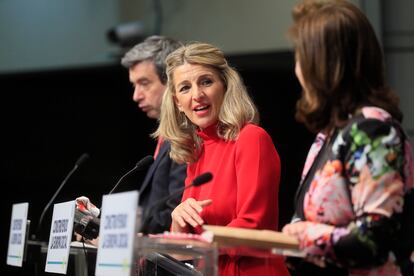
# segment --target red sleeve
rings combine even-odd
[[[262,128],[248,124],[242,131],[236,143],[236,154],[235,161],[237,180],[237,198],[236,209],[237,217],[226,226],[249,228],[277,230],[278,218],[278,190],[280,178],[280,160],[271,138]]]

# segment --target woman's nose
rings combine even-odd
[[[193,90],[193,99],[197,101],[197,100],[201,99],[204,95],[204,93],[202,89],[203,88],[197,87],[196,86]]]

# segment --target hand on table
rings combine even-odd
[[[178,205],[173,211],[171,215],[172,217],[172,232],[186,232],[188,226],[196,227],[204,224],[204,222],[200,215],[204,207],[209,206],[213,201],[210,199],[198,201],[193,198],[189,198]]]

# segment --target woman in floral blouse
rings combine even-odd
[[[294,24],[289,31],[295,45],[296,57],[295,72],[303,88],[302,96],[297,105],[296,118],[317,134],[316,139],[310,150],[304,167],[302,180],[296,195],[296,211],[292,222],[283,228],[283,232],[298,237],[301,247],[307,254],[306,261],[314,264],[336,275],[412,275],[414,255],[411,251],[414,238],[413,228],[414,217],[403,223],[407,211],[414,208],[413,192],[414,188],[414,168],[411,148],[400,124],[402,115],[398,107],[398,98],[386,83],[383,55],[373,29],[365,15],[355,6],[345,1],[306,1],[296,6],[293,12]]]

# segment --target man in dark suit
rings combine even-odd
[[[134,88],[133,99],[141,110],[150,118],[155,119],[159,119],[162,97],[166,88],[167,78],[165,70],[165,57],[170,53],[182,45],[178,42],[170,38],[159,36],[151,36],[142,42],[136,45],[125,54],[121,61],[122,65],[129,69],[129,79]],[[150,210],[153,203],[166,196],[178,190],[183,188],[186,171],[186,164],[181,165],[176,163],[169,158],[169,143],[159,140],[154,155],[155,160],[149,169],[143,181],[138,188],[139,192],[139,205],[143,208],[144,219],[150,211],[152,213],[146,219],[145,231],[149,233],[159,233],[169,230],[171,222],[171,212],[180,201],[181,195],[174,198],[160,208],[156,209]]]
[[[133,100],[137,103],[139,108],[150,118],[155,119],[159,119],[162,99],[167,84],[166,67],[164,62],[168,54],[182,45],[180,43],[172,39],[160,36],[151,36],[142,42],[136,45],[125,54],[121,61],[122,65],[129,69],[129,78],[134,87]],[[171,223],[171,212],[177,206],[181,199],[181,193],[167,202],[154,208],[152,204],[169,195],[183,188],[186,175],[186,165],[176,163],[169,158],[169,151],[170,147],[169,143],[159,140],[154,155],[154,161],[148,170],[143,182],[138,183],[139,197],[139,204],[143,211],[143,219],[146,223],[143,227],[146,233],[161,233],[169,230]],[[87,197],[82,196],[76,199],[77,209],[81,204],[84,212],[88,212],[93,216],[98,216],[100,211],[96,206],[91,203]],[[75,226],[76,240],[81,240],[81,236]],[[96,246],[98,243],[98,239],[86,241]]]

